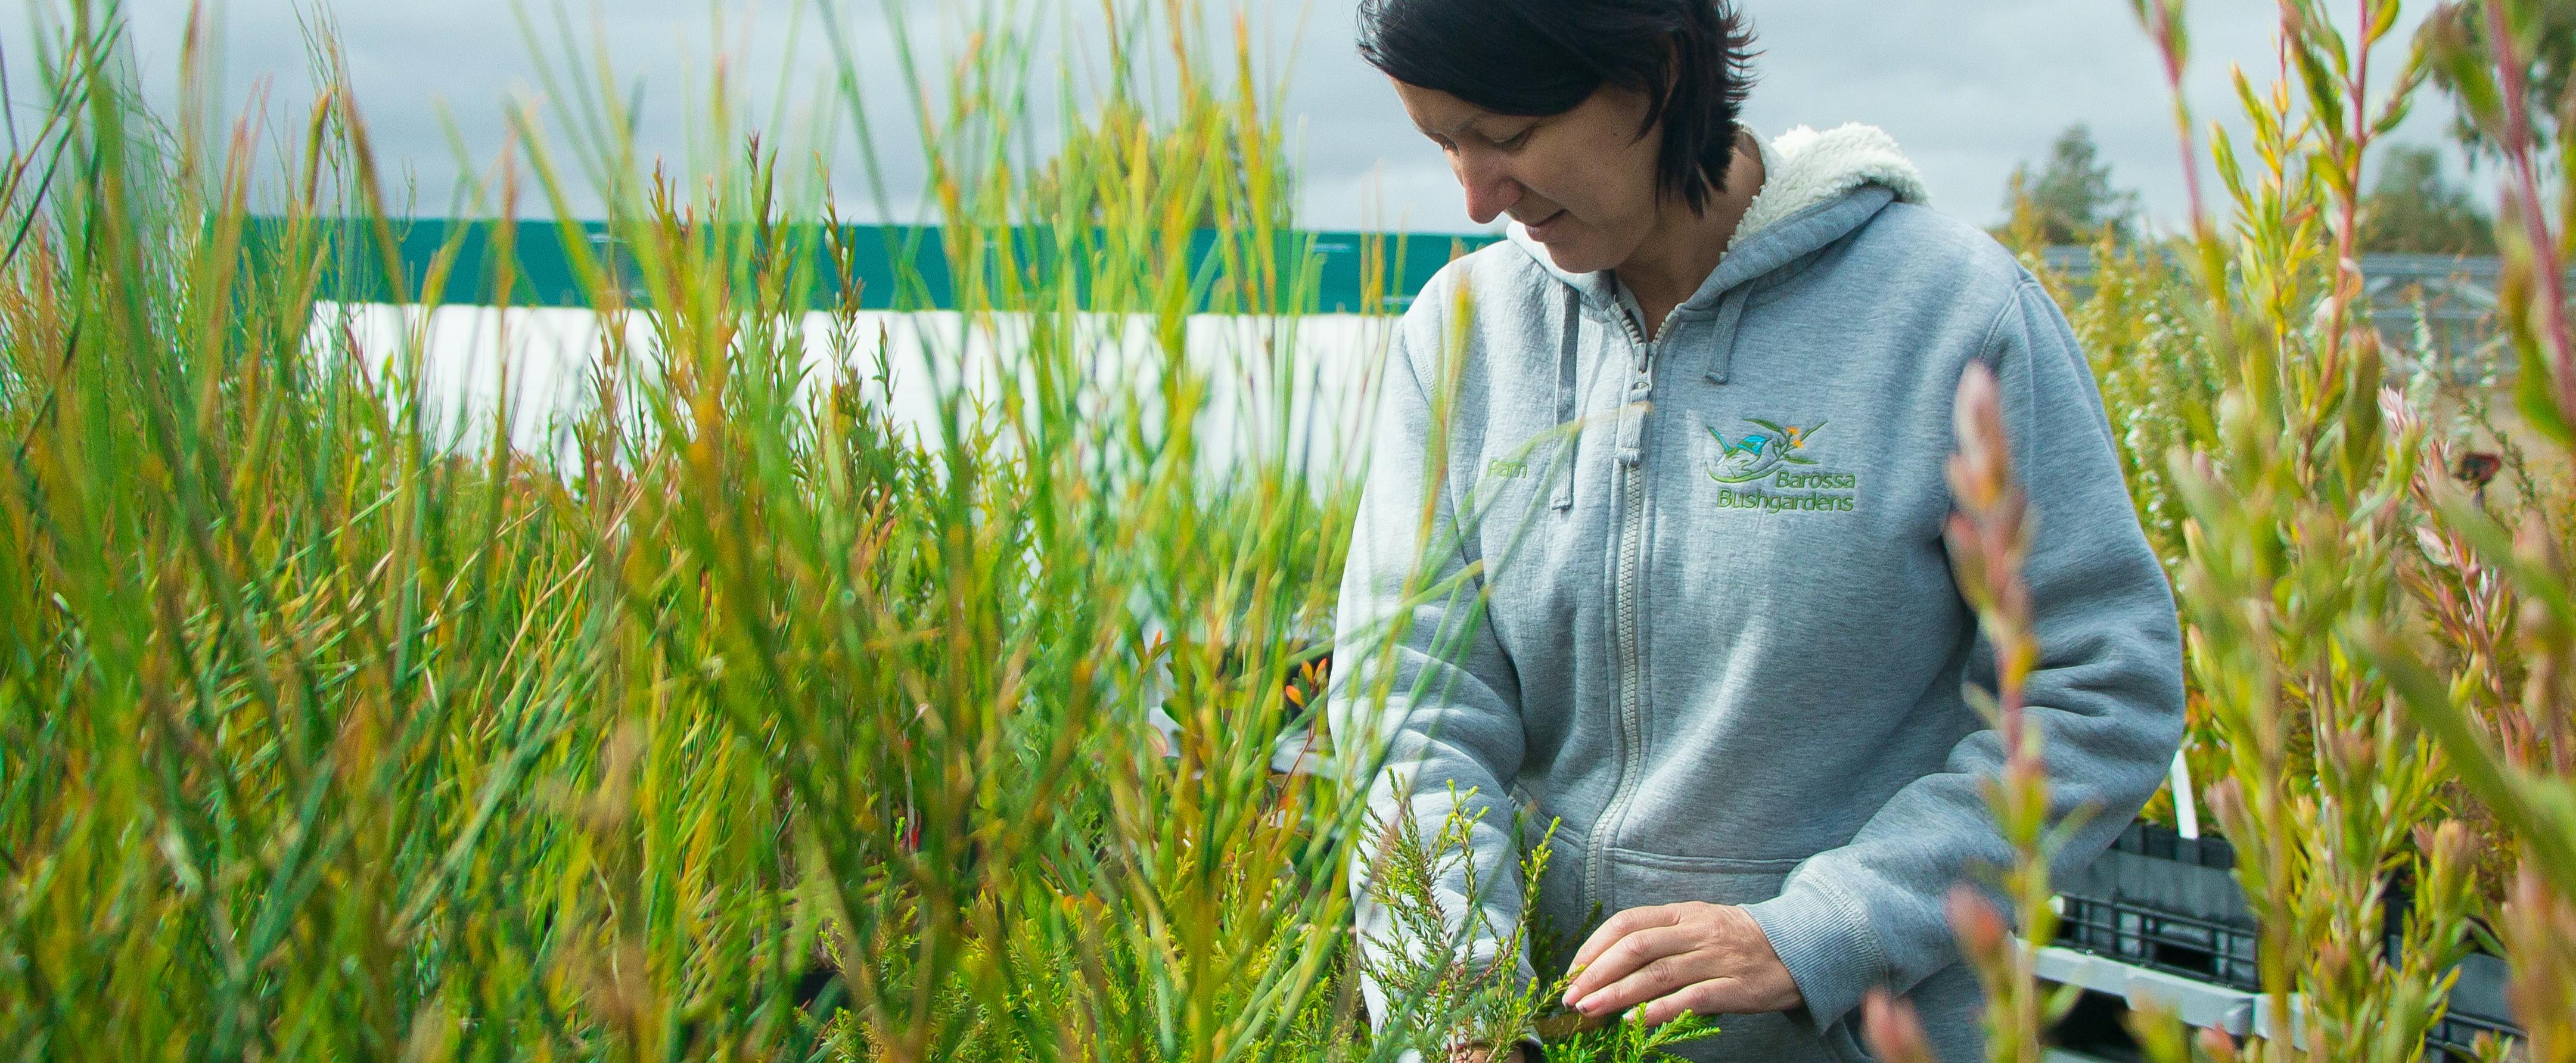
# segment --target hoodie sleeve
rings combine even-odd
[[[1337,673],[1326,715],[1346,776],[1365,774],[1369,815],[1354,851],[1350,877],[1361,954],[1373,968],[1407,955],[1418,961],[1454,947],[1453,956],[1480,965],[1490,962],[1520,919],[1522,893],[1508,788],[1524,757],[1519,685],[1512,665],[1486,622],[1482,566],[1474,557],[1472,528],[1461,529],[1447,483],[1449,403],[1437,398],[1460,375],[1442,363],[1441,325],[1424,305],[1397,326],[1336,614]],[[1426,848],[1453,810],[1474,817],[1466,859],[1437,859],[1430,880],[1450,943],[1424,941],[1368,895],[1368,886],[1400,808],[1408,808]],[[1375,976],[1361,979],[1373,1029],[1384,1030],[1393,1001]],[[1468,935],[1467,860],[1473,860],[1483,924]],[[1531,983],[1533,972],[1525,950],[1513,959],[1519,988]]]
[[[1991,328],[1980,357],[1996,370],[2018,473],[2038,518],[2025,572],[2041,654],[2025,688],[2030,719],[2041,727],[2055,816],[2082,811],[2086,818],[2052,859],[2052,873],[2070,874],[2104,850],[2158,787],[2182,737],[2184,693],[2179,630],[2171,588],[2139,526],[2092,373],[2064,317],[2039,284],[2025,275]],[[1846,1017],[1873,986],[1902,992],[1960,958],[1945,917],[1944,898],[1953,885],[2012,858],[1982,796],[1981,782],[2001,771],[2000,737],[1991,727],[1971,733],[1951,750],[1943,770],[1903,786],[1844,846],[1814,855],[1790,874],[1779,897],[1749,906],[1806,1000],[1801,1020],[1823,1029]],[[1990,690],[1996,677],[1992,646],[1979,636],[1968,650],[1967,681]]]

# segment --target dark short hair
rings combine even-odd
[[[1650,102],[1639,137],[1663,125],[1657,184],[1662,191],[1680,196],[1693,210],[1704,210],[1711,194],[1724,191],[1742,107],[1750,87],[1753,36],[1748,21],[1729,0],[1362,0],[1358,10],[1358,48],[1365,61],[1401,82],[1450,94],[1486,111],[1515,116],[1551,116],[1571,111],[1606,83],[1641,93]]]

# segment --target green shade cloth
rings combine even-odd
[[[389,227],[404,280],[399,292],[387,282],[369,222],[338,218],[311,224],[302,243],[283,218],[253,218],[245,243],[255,263],[276,269],[294,264],[286,249],[300,247],[322,259],[318,294],[325,299],[361,302],[415,302],[441,250],[453,242],[457,251],[437,303],[498,305],[504,273],[512,277],[507,304],[519,306],[590,307],[595,304],[578,277],[572,245],[586,246],[641,301],[642,273],[604,222],[394,220]],[[1452,256],[1493,244],[1500,237],[1295,231],[1273,240],[1274,275],[1281,294],[1273,310],[1296,313],[1358,313],[1371,308],[1398,312]],[[862,310],[955,309],[957,300],[947,241],[936,227],[857,225],[842,227],[840,241],[826,241],[821,226],[785,227],[749,246],[773,246],[811,257],[814,281],[807,301],[817,310],[837,304],[842,282],[828,247],[837,242],[860,286]],[[1248,304],[1221,293],[1220,276],[1265,272],[1245,267],[1252,238],[1226,240],[1213,230],[1198,230],[1188,240],[1190,310],[1194,312],[1241,312]],[[987,241],[1014,240],[1025,269],[1049,270],[1050,249],[1068,241],[1062,230],[1023,227],[986,233]],[[499,251],[512,248],[515,260],[506,271]],[[1082,241],[1096,244],[1106,237],[1076,232]],[[1107,253],[1091,246],[1086,255],[1096,259]],[[1091,279],[1075,270],[1087,290]]]

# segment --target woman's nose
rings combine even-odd
[[[1453,158],[1453,168],[1465,192],[1467,208],[1472,220],[1479,225],[1488,224],[1517,202],[1524,190],[1520,184],[1506,172],[1501,160],[1483,152],[1459,152]]]

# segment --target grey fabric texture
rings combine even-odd
[[[1484,960],[1523,918],[1568,959],[1593,913],[1688,901],[1748,906],[1806,1001],[1792,1013],[1721,1017],[1724,1033],[1681,1050],[1689,1060],[1863,1060],[1858,1005],[1874,986],[1910,996],[1943,1059],[1979,1059],[1978,990],[1944,922],[1945,894],[2010,857],[1979,789],[2001,764],[2000,742],[1964,692],[1994,684],[1993,655],[1952,578],[1943,538],[1956,383],[1972,360],[1997,372],[2016,465],[2037,516],[2026,572],[2042,655],[2026,691],[2060,812],[2082,817],[2056,862],[2070,872],[2104,849],[2158,787],[2182,734],[2183,676],[2175,604],[2130,503],[2095,380],[2066,321],[2039,283],[1986,233],[1917,204],[1920,188],[1881,178],[1886,161],[1824,174],[1765,148],[1773,181],[1794,176],[1813,199],[1736,238],[1715,274],[1649,339],[1624,288],[1609,274],[1566,275],[1519,232],[1442,270],[1396,327],[1337,616],[1337,678],[1326,716],[1342,756],[1382,740],[1386,760],[1358,765],[1379,818],[1406,804],[1427,833],[1456,808],[1479,816],[1465,858],[1440,867],[1440,902],[1468,959]],[[1351,866],[1363,955],[1377,963],[1443,946],[1404,937],[1366,892],[1379,837],[1371,834]],[[1561,822],[1534,913],[1522,911],[1514,808]],[[1476,867],[1489,933],[1464,936],[1467,864]],[[1389,994],[1371,978],[1362,986],[1373,1024],[1387,1021]],[[1518,978],[1552,977],[1523,952]]]

